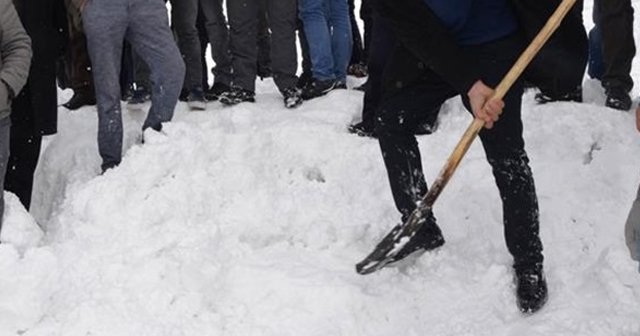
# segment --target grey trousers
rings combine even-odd
[[[234,73],[233,85],[249,91],[255,91],[258,51],[257,46],[258,24],[258,15],[260,8],[260,0],[231,0],[226,2],[230,28],[230,43]],[[280,91],[296,86],[297,82],[296,72],[297,66],[296,33],[297,25],[297,0],[267,0],[266,4],[269,27],[271,31],[271,62],[274,80]]]
[[[83,10],[83,21],[88,43],[88,48],[93,67],[99,121],[98,130],[98,148],[103,161],[102,166],[103,170],[119,164],[121,160],[123,130],[121,110],[119,78],[123,42],[126,37],[135,51],[149,67],[151,72],[152,92],[151,107],[142,128],[161,129],[161,123],[171,121],[184,78],[185,67],[168,25],[168,14],[164,2],[156,0],[90,0]]]
[[[635,260],[640,262],[640,187],[638,193],[634,201],[626,222],[625,229],[625,233],[626,243],[630,251],[631,257]]]
[[[11,119],[8,115],[7,117],[0,119],[0,185],[2,186],[2,190],[0,190],[0,232],[2,227],[4,211],[4,184],[7,167],[10,151],[10,137]]]
[[[222,0],[172,0],[172,24],[177,36],[178,44],[186,65],[186,74],[183,89],[188,90],[202,86],[203,80],[202,72],[201,45],[196,24],[199,9],[205,22],[205,28],[212,52],[212,57],[216,64],[214,72],[216,82],[229,85],[231,80],[231,58],[229,50],[229,41],[228,32],[222,6]]]

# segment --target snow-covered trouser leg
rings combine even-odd
[[[520,80],[512,86],[503,99],[506,107],[492,129],[482,129],[479,134],[488,161],[492,167],[497,186],[503,203],[503,219],[506,244],[514,259],[514,268],[519,269],[538,268],[543,265],[542,244],[539,237],[539,212],[535,186],[524,145],[521,106],[523,89]],[[479,56],[484,83],[495,88],[514,63],[521,46],[519,38],[512,36],[480,46],[470,47],[470,53]],[[467,98],[463,99],[466,106],[470,110]]]
[[[416,203],[427,193],[427,184],[423,173],[418,145],[414,134],[416,126],[436,119],[441,105],[444,101],[456,95],[455,90],[448,84],[441,80],[439,76],[427,69],[406,49],[399,46],[393,53],[387,69],[389,76],[384,79],[387,83],[381,105],[376,114],[375,127],[384,161],[387,171],[393,196],[397,208],[405,218],[416,208]]]

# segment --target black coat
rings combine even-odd
[[[463,47],[457,45],[455,39],[441,21],[425,3],[424,0],[374,0],[374,5],[380,14],[388,19],[402,45],[460,93],[466,93],[480,77],[478,68],[473,55],[465,52]],[[587,50],[587,39],[581,16],[581,0],[579,3],[563,22],[556,33],[543,49],[534,62],[536,67],[534,84],[541,86],[558,87],[557,83],[548,84],[536,82],[547,80],[556,81],[559,77],[581,82],[586,64]],[[560,3],[560,0],[509,0],[517,16],[522,33],[526,40],[531,40],[537,33]],[[574,59],[573,67],[561,66],[555,63]],[[545,55],[561,55],[566,55],[560,58]],[[560,74],[555,70],[564,71]]]
[[[23,25],[31,38],[33,54],[30,72],[27,83],[21,92],[12,103],[12,123],[22,130],[26,128],[39,135],[49,135],[57,132],[57,110],[56,61],[62,54],[66,45],[67,27],[66,12],[63,0],[13,0]]]

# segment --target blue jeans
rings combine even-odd
[[[304,31],[309,44],[309,49],[312,66],[313,77],[318,80],[329,80],[333,79],[341,81],[346,80],[346,74],[352,50],[352,33],[347,0],[299,0],[299,14],[304,26]]]
[[[98,148],[103,161],[102,168],[107,170],[121,162],[123,130],[120,97],[119,77],[123,44],[125,38],[130,42],[134,50],[150,68],[152,87],[151,107],[142,128],[151,128],[160,131],[161,123],[171,121],[185,75],[185,66],[168,25],[168,15],[164,2],[144,0],[93,0],[88,2],[83,11],[83,20],[93,71],[95,85],[99,123],[98,128]]]

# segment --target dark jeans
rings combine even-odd
[[[603,61],[605,69],[602,79],[602,84],[605,89],[618,88],[628,92],[633,88],[633,81],[630,75],[632,61],[636,53],[633,31],[634,10],[631,4],[631,0],[594,0],[594,10],[597,10],[599,15],[596,16],[596,25],[600,28],[602,37],[602,45]]]
[[[260,0],[235,0],[227,2],[227,10],[230,26],[230,43],[233,62],[233,85],[249,91],[255,91],[255,84],[257,69],[258,51],[257,47],[258,25],[258,15],[260,8]],[[296,30],[296,18],[297,13],[296,0],[267,0],[266,4],[269,27],[271,31],[271,63],[274,80],[280,91],[297,86],[297,81],[296,73],[297,69]]]
[[[123,129],[120,96],[120,87],[118,81],[123,44],[125,38],[130,42],[136,52],[151,69],[152,95],[152,104],[142,129],[152,128],[158,131],[161,127],[161,123],[171,121],[184,77],[185,67],[168,25],[167,10],[163,2],[143,0],[91,0],[84,9],[84,25],[88,40],[88,46],[94,70],[99,125],[98,130],[98,145],[100,154],[103,160],[102,169],[112,168],[121,161]]]
[[[390,65],[386,70],[388,85],[377,119],[376,130],[389,178],[394,200],[399,211],[404,217],[415,209],[417,203],[428,190],[423,172],[420,154],[413,130],[416,124],[423,119],[425,113],[437,113],[439,107],[445,100],[460,94],[439,76],[424,66],[402,45],[395,49]],[[517,82],[504,98],[505,106],[504,113],[491,130],[483,129],[479,135],[488,161],[491,166],[503,203],[505,237],[508,249],[514,258],[514,267],[519,268],[531,267],[542,262],[542,245],[538,236],[539,226],[538,206],[534,183],[522,137],[521,104],[522,86]],[[476,56],[482,75],[482,80],[488,85],[495,87],[513,64],[522,48],[520,38],[510,37],[479,46],[467,47],[465,51]],[[462,95],[465,106],[470,109],[466,95]]]

